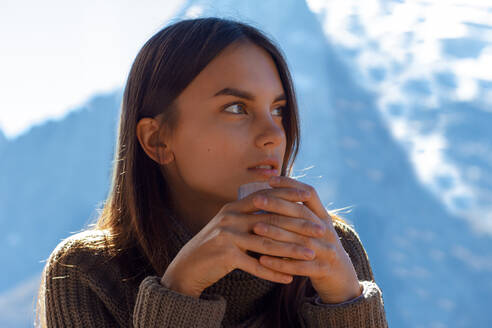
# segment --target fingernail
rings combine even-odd
[[[268,228],[267,226],[261,223],[257,224],[256,227],[257,231],[262,232],[260,233],[264,233],[267,232]]]
[[[308,197],[312,196],[311,195],[310,191],[304,190],[302,190],[302,192],[303,196]]]
[[[304,250],[303,248],[303,253],[308,257],[313,257],[314,255],[314,251],[310,250],[312,249],[305,248]]]
[[[316,233],[320,235],[324,233],[324,228],[321,226],[317,224],[313,224],[314,229]]]
[[[256,196],[255,198],[258,204],[262,205],[266,205],[267,203],[267,198],[263,196]]]
[[[280,178],[277,176],[273,176],[271,177],[269,182],[275,184],[275,183],[279,183],[280,182]]]

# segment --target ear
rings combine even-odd
[[[159,164],[168,164],[174,160],[174,155],[170,149],[168,145],[164,144],[161,139],[161,136],[159,132],[159,124],[157,120],[153,118],[142,118],[137,124],[136,131],[137,137],[141,146],[147,155],[152,159]]]

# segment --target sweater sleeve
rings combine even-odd
[[[160,278],[156,276],[149,276],[143,280],[140,286],[135,306],[133,318],[135,327],[147,327],[159,325],[161,327],[220,327],[226,308],[226,301],[221,295],[210,295],[202,294],[199,299],[173,291],[160,284]]]
[[[41,311],[42,321],[48,327],[155,327],[220,327],[226,308],[226,301],[221,295],[208,295],[204,294],[198,299],[178,293],[161,285],[157,276],[148,276],[140,283],[135,304],[131,310],[122,296],[120,277],[114,274],[111,268],[100,265],[93,269],[86,269],[95,267],[92,263],[88,266],[89,262],[100,263],[93,259],[98,257],[90,252],[70,249],[69,243],[57,247],[50,257],[43,273],[43,292],[40,296],[43,304]]]
[[[310,298],[306,297],[299,310],[299,315],[301,322],[301,326],[309,328],[320,327],[340,328],[344,327],[359,328],[388,328],[387,324],[382,293],[375,281],[367,254],[355,230],[346,224],[336,224],[337,231],[343,246],[350,258],[358,275],[359,281],[363,288],[362,294],[354,299],[338,304],[327,304],[323,303],[318,295]]]
[[[44,284],[44,289],[41,298],[41,302],[44,307],[42,316],[47,328],[48,327],[117,327],[124,326],[124,321],[125,317],[124,313],[112,313],[110,308],[107,307],[103,300],[94,289],[94,285],[91,280],[74,262],[77,262],[73,256],[69,255],[65,257],[61,258],[60,250],[55,250],[49,259],[44,271],[42,280]]]

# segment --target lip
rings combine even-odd
[[[278,176],[278,171],[277,169],[273,169],[255,168],[248,168],[248,172],[249,171],[255,174],[260,175],[265,177]]]
[[[271,165],[273,169],[268,171],[278,170],[279,166],[278,162],[279,162],[276,158],[270,157],[272,158],[267,158],[262,161],[255,164],[250,167],[249,168],[249,169],[262,170],[269,170],[267,169],[255,169],[256,166],[265,165]]]

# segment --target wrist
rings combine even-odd
[[[173,279],[169,279],[169,277],[165,275],[161,278],[160,283],[161,285],[169,289],[181,294],[193,297],[198,299],[201,295],[201,291],[194,291],[182,285],[177,281]]]
[[[323,303],[328,304],[337,304],[347,302],[356,298],[363,294],[363,285],[359,282],[358,287],[359,285],[358,291],[338,296],[330,295],[326,295],[320,294],[318,293],[320,298]]]

